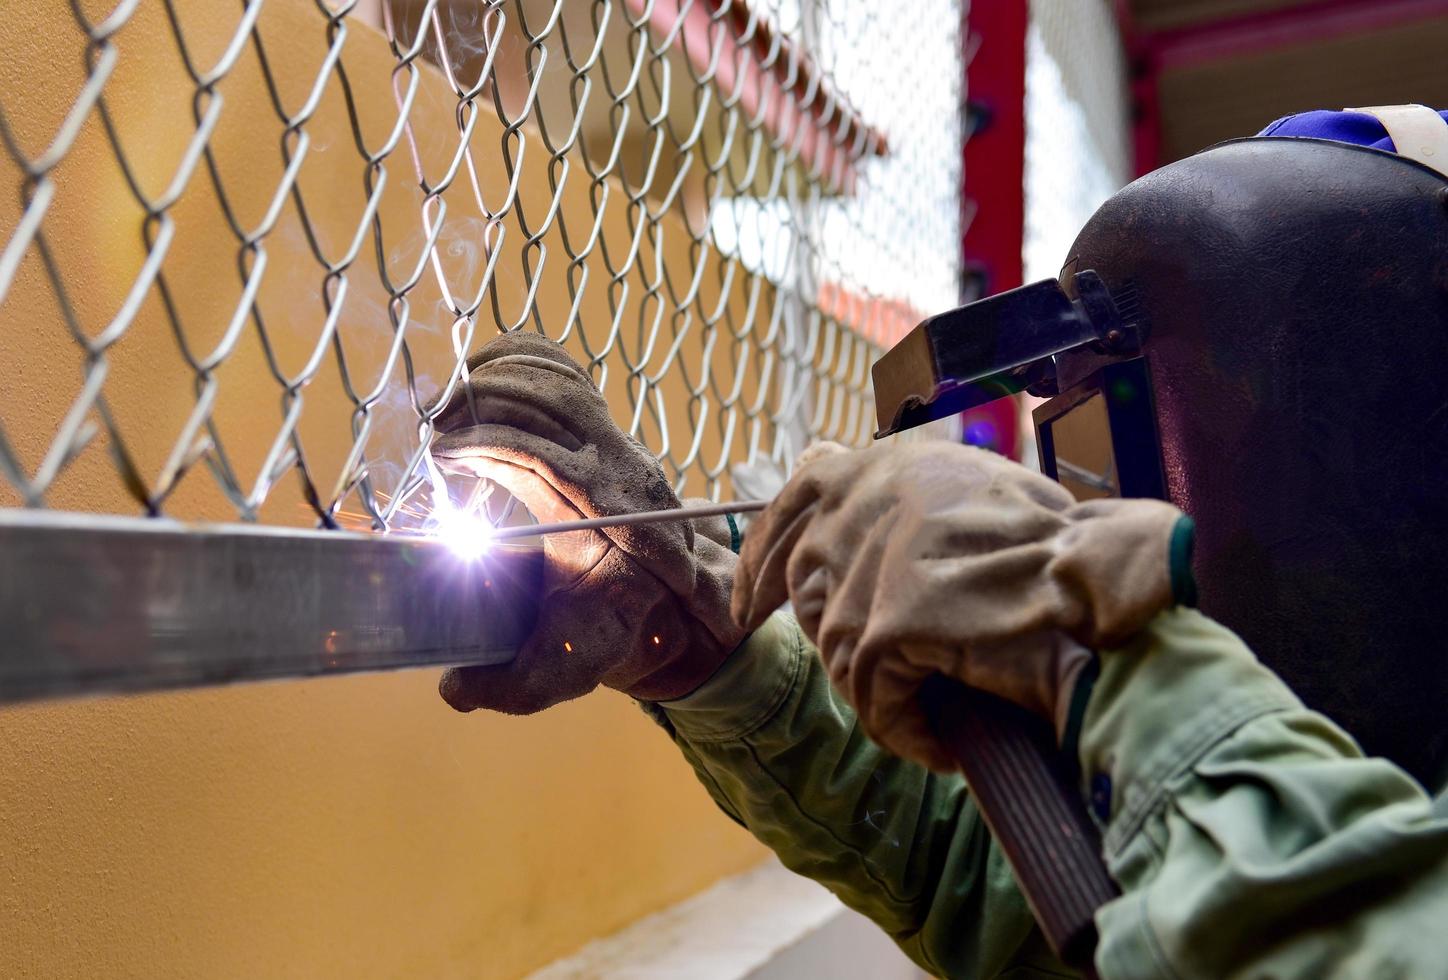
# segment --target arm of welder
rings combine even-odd
[[[1343,731],[1302,704],[1231,632],[1194,611],[1178,609],[1162,614],[1125,649],[1104,654],[1083,727],[1079,754],[1097,815],[1104,823],[1104,855],[1124,894],[1100,910],[1097,964],[1103,977],[1342,976],[1408,977],[1442,975],[1444,922],[1448,922],[1448,812],[1405,773],[1383,759],[1367,759]]]
[[[1011,966],[1030,965],[1046,975],[1072,976],[1051,954],[959,776],[934,774],[919,765],[889,755],[864,736],[849,705],[833,690],[820,660],[792,617],[775,613],[700,690],[681,700],[645,707],[668,730],[719,806],[778,854],[786,866],[831,888],[844,902],[878,923],[923,969],[942,977],[994,976]]]

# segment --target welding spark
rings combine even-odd
[[[492,491],[492,484],[481,480],[475,483],[466,505],[460,508],[451,499],[445,479],[430,455],[424,458],[426,481],[430,485],[434,509],[429,519],[430,529],[459,556],[467,560],[476,560],[482,557],[491,549],[495,527],[486,517],[486,502]]]
[[[486,555],[493,547],[496,522],[489,517],[488,504],[494,490],[492,481],[476,480],[466,496],[466,502],[460,505],[450,496],[444,477],[430,456],[424,460],[424,480],[407,491],[408,499],[398,501],[385,491],[377,488],[371,491],[375,502],[387,508],[388,520],[384,530],[391,534],[426,537],[440,540],[461,559],[475,561]],[[359,531],[383,530],[384,526],[372,514],[338,509],[330,514],[334,522],[344,530]],[[303,509],[310,510],[310,505],[302,504]],[[492,587],[489,579],[484,587]]]
[[[493,542],[493,525],[482,515],[475,512],[465,512],[449,506],[435,509],[431,519],[435,522],[434,533],[441,539],[460,557],[470,560],[481,558],[490,550]]]

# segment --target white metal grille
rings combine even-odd
[[[620,422],[654,450],[682,493],[720,496],[738,463],[784,466],[813,438],[862,443],[873,428],[867,371],[880,345],[958,297],[961,9],[950,0],[887,4],[850,0],[524,0],[373,3],[123,1],[109,10],[80,0],[17,6],[0,25],[0,179],[19,193],[0,204],[0,504],[379,529],[415,527],[428,509],[431,420],[463,373],[463,357],[499,330],[533,329],[566,343],[601,383]]]

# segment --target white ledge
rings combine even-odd
[[[614,980],[656,980],[687,977],[691,980],[766,980],[773,977],[900,978],[924,976],[867,920],[846,908],[821,886],[770,861],[754,869],[726,879],[687,900],[638,921],[619,932],[590,943],[575,954],[532,974],[530,980],[580,980],[599,977]]]

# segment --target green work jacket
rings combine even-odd
[[[1367,758],[1340,728],[1304,706],[1232,633],[1193,610],[1179,608],[1162,614],[1126,648],[1104,654],[1078,739],[1083,792],[1102,829],[1105,858],[1123,894],[1099,911],[1098,971],[1105,977],[1448,977],[1448,796],[1435,802],[1414,780],[1385,760]],[[681,700],[644,707],[667,729],[719,806],[778,854],[784,865],[829,887],[846,904],[874,920],[924,969],[940,977],[1072,976],[1049,950],[960,776],[936,774],[885,753],[864,735],[850,706],[832,689],[820,660],[792,618],[779,613],[745,642],[701,689]]]

